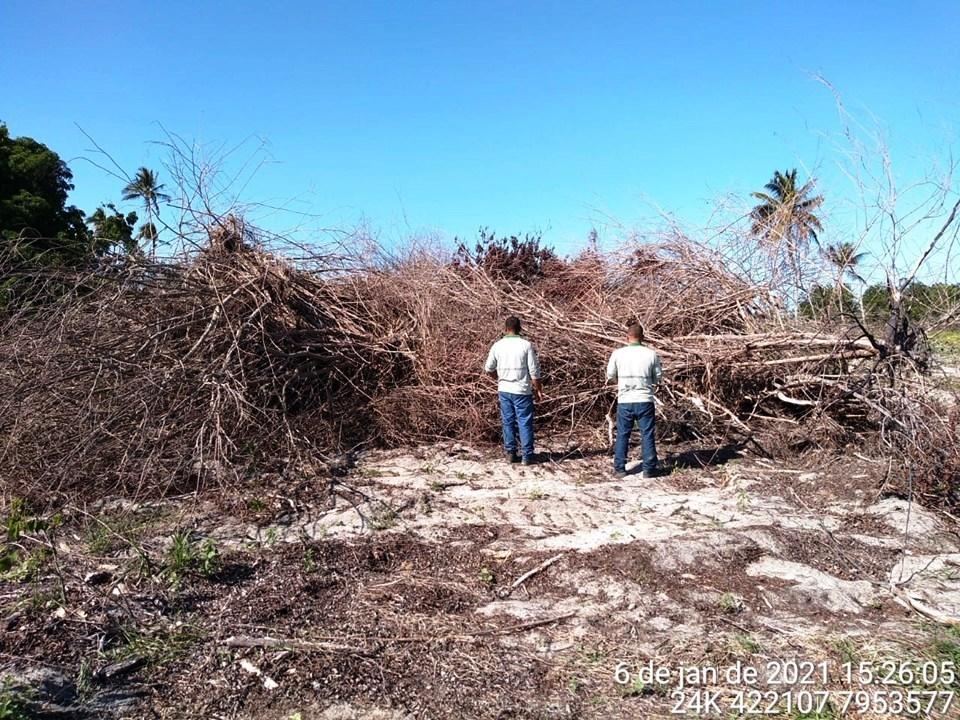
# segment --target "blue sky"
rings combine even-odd
[[[693,225],[705,222],[716,196],[759,189],[776,168],[814,169],[833,208],[852,198],[850,183],[836,169],[841,128],[832,96],[810,76],[821,72],[842,92],[847,106],[885,131],[898,172],[910,179],[956,147],[956,119],[960,114],[960,2],[498,2],[238,2],[90,3],[3,0],[0,10],[0,117],[15,135],[32,135],[68,159],[76,177],[72,201],[90,211],[100,202],[119,200],[119,182],[79,158],[92,156],[78,123],[132,173],[140,164],[163,167],[162,127],[206,148],[242,146],[225,164],[231,174],[245,158],[270,159],[243,188],[242,200],[284,206],[304,215],[259,212],[258,220],[279,231],[297,224],[306,236],[318,227],[351,227],[362,221],[386,243],[414,235],[473,236],[480,225],[502,233],[543,230],[547,240],[567,252],[581,245],[590,228],[642,224],[660,208]]]

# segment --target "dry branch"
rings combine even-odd
[[[789,426],[787,441],[844,443],[867,432],[892,449],[907,426],[922,428],[938,410],[918,397],[905,380],[910,358],[883,356],[859,326],[788,330],[769,303],[770,289],[743,280],[712,253],[681,238],[623,255],[590,253],[558,264],[533,285],[508,282],[477,267],[455,266],[438,253],[415,253],[401,260],[317,255],[295,263],[261,248],[242,221],[227,217],[209,224],[207,247],[177,261],[154,263],[130,258],[77,274],[19,267],[0,259],[2,274],[30,284],[42,305],[27,303],[0,316],[0,476],[8,493],[50,499],[51,493],[98,497],[110,492],[154,496],[208,484],[225,487],[272,472],[284,477],[321,471],[328,457],[365,443],[400,445],[454,438],[477,441],[497,438],[498,422],[491,384],[480,373],[487,347],[498,336],[503,315],[517,313],[539,349],[548,397],[537,409],[540,435],[577,432],[601,422],[612,397],[602,375],[610,351],[620,343],[626,322],[639,318],[665,363],[661,428],[679,437],[751,438],[769,425],[781,439]],[[911,443],[935,446],[938,441],[921,433]],[[946,457],[936,466],[954,472],[958,463]],[[943,422],[938,432],[956,432],[956,423]]]

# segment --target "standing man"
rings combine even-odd
[[[654,393],[662,374],[660,358],[654,350],[642,344],[644,338],[643,327],[636,322],[627,328],[627,345],[614,351],[609,360],[606,373],[608,381],[617,381],[618,388],[617,401],[617,434],[615,447],[614,470],[617,477],[624,477],[626,473],[625,463],[634,420],[639,423],[642,436],[643,459],[642,478],[652,478],[658,465],[655,443],[655,416]]]
[[[521,323],[517,317],[511,316],[504,321],[505,335],[491,347],[484,368],[487,374],[498,380],[498,386],[505,452],[511,463],[519,462],[516,427],[518,426],[523,465],[529,465],[533,462],[534,442],[533,424],[534,410],[533,397],[539,402],[543,399],[537,355],[531,343],[520,335]]]

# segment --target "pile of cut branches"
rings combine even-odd
[[[378,298],[366,308],[378,325],[391,326],[401,317],[413,366],[406,383],[390,389],[375,406],[383,436],[395,443],[430,440],[438,435],[494,439],[498,422],[490,400],[492,385],[478,374],[491,341],[497,337],[504,315],[516,314],[539,351],[548,397],[538,411],[542,427],[573,434],[585,427],[597,427],[614,397],[603,376],[611,350],[624,342],[625,326],[636,318],[645,326],[648,342],[662,355],[666,374],[661,412],[672,431],[694,437],[750,436],[771,423],[798,429],[808,420],[830,425],[837,439],[876,426],[876,414],[850,388],[871,384],[876,367],[865,363],[879,357],[878,348],[856,326],[839,334],[805,330],[788,330],[775,323],[765,288],[750,285],[727,270],[722,260],[706,249],[680,241],[647,247],[629,257],[592,255],[570,261],[557,273],[531,286],[508,282],[477,267],[452,267],[436,257],[421,255],[356,279],[356,297]]]
[[[581,431],[597,429],[613,398],[603,376],[608,354],[622,342],[625,324],[637,318],[647,328],[648,342],[662,354],[666,373],[661,412],[666,430],[686,437],[751,440],[770,430],[799,444],[845,442],[864,432],[882,438],[897,430],[908,384],[889,382],[896,358],[855,324],[828,332],[784,326],[766,288],[744,281],[713,251],[680,238],[615,254],[586,253],[572,260],[552,262],[548,274],[527,286],[431,251],[362,262],[318,255],[295,263],[261,248],[241,221],[228,216],[209,225],[207,246],[187,257],[158,263],[129,258],[76,274],[7,266],[2,271],[43,301],[25,302],[3,315],[0,337],[0,473],[8,493],[39,497],[52,491],[98,497],[111,492],[155,496],[205,483],[224,486],[269,472],[295,472],[362,443],[401,445],[443,439],[495,440],[498,426],[493,383],[480,375],[487,348],[499,335],[504,314],[518,314],[540,353],[548,399],[538,408],[539,436],[582,438]]]
[[[333,448],[366,430],[363,414],[358,412],[370,394],[393,384],[392,374],[403,366],[387,343],[370,330],[361,308],[338,296],[321,272],[306,273],[255,246],[241,222],[229,218],[211,228],[209,247],[182,262],[151,263],[131,260],[71,278],[71,290],[46,306],[30,306],[5,318],[0,344],[0,473],[14,488],[44,491],[81,491],[95,497],[112,492],[162,494],[205,478],[221,482],[236,481],[240,474],[295,464],[305,450]],[[36,272],[32,284],[50,283],[49,272]],[[52,279],[64,285],[63,275]]]

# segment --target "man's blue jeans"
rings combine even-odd
[[[655,428],[655,407],[653,402],[641,403],[617,403],[617,435],[615,449],[614,469],[618,472],[625,471],[625,466],[630,437],[633,429],[634,419],[638,422],[642,436],[643,456],[643,472],[653,472],[657,465],[657,459],[654,434]]]
[[[525,395],[503,392],[499,392],[500,407],[503,430],[504,448],[508,454],[517,454],[517,435],[516,430],[518,426],[521,451],[523,458],[530,459],[534,451],[534,434],[533,429],[534,407],[532,395]]]

